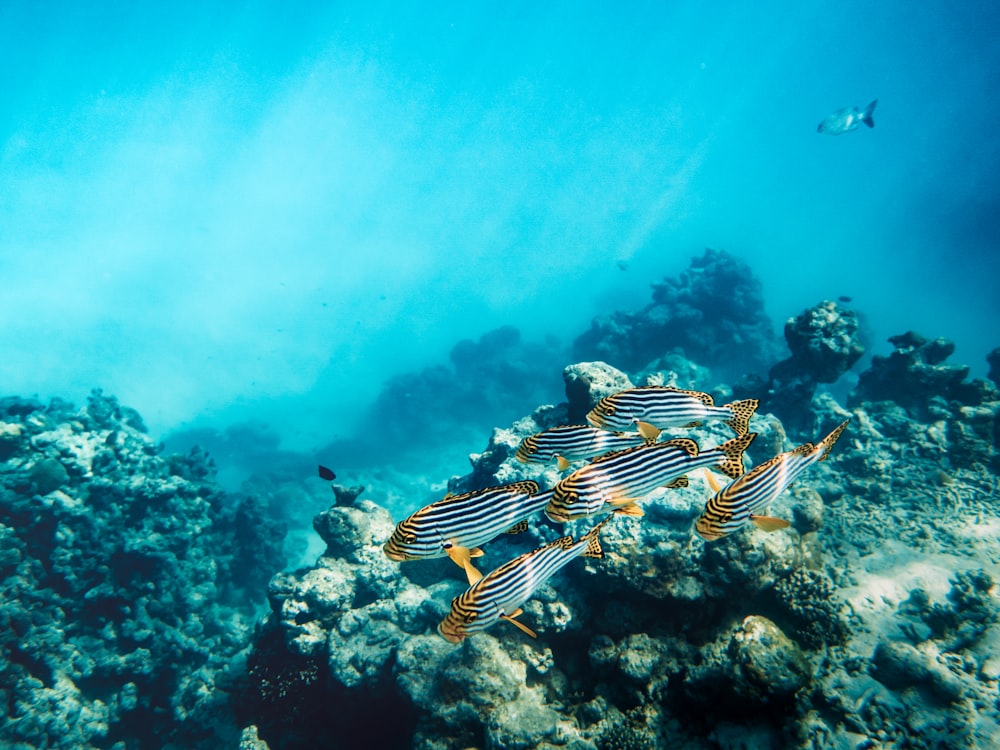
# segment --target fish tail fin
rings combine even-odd
[[[583,554],[584,557],[588,557],[602,559],[604,555],[600,542],[599,537],[600,532],[604,525],[610,520],[611,516],[598,524],[583,537],[587,542],[587,546]]]
[[[869,103],[862,113],[860,120],[870,128],[874,128],[875,124],[873,118],[873,112],[879,100],[875,99],[870,103]]]
[[[746,399],[728,404],[723,408],[728,408],[732,413],[733,417],[725,422],[738,436],[742,436],[748,432],[750,419],[755,412],[759,404],[759,399]]]
[[[839,425],[828,435],[821,441],[818,447],[822,448],[823,452],[819,460],[826,460],[828,457],[832,448],[851,420],[849,418]]]
[[[726,455],[718,468],[729,477],[735,479],[745,474],[744,459],[744,452],[756,437],[757,433],[748,432],[723,444],[718,448]]]

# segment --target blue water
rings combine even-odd
[[[600,3],[386,4],[4,3],[0,7],[0,64],[5,73],[0,112],[0,269],[5,294],[0,319],[0,385],[4,392],[83,399],[97,385],[141,411],[155,435],[183,426],[222,425],[252,417],[274,426],[287,446],[310,447],[351,432],[386,377],[443,360],[455,342],[512,323],[528,338],[550,333],[569,341],[599,312],[642,307],[651,282],[678,272],[705,246],[723,247],[747,259],[764,284],[768,308],[777,325],[823,298],[850,295],[875,332],[876,352],[889,350],[885,337],[909,329],[957,341],[956,359],[983,373],[985,352],[998,345],[998,114],[1000,9],[993,3],[799,3],[635,3],[617,10]],[[833,109],[877,99],[876,127],[833,138],[816,134],[816,124]]]

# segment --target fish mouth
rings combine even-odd
[[[383,547],[384,554],[391,560],[398,562],[406,561],[411,558],[401,551],[391,549],[389,543],[386,543]]]
[[[570,519],[569,514],[563,511],[545,509],[545,515],[552,521],[558,523],[567,523]]]
[[[465,633],[457,632],[452,632],[445,628],[443,623],[437,627],[439,633],[444,639],[453,644],[461,643],[467,636]]]

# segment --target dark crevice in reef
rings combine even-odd
[[[233,701],[236,714],[241,725],[256,724],[259,737],[268,743],[270,750],[311,750],[317,748],[346,749],[364,747],[405,750],[410,748],[418,717],[417,709],[397,689],[392,673],[391,662],[386,664],[376,680],[363,690],[349,689],[330,678],[323,655],[303,656],[288,651],[278,630],[267,629],[259,635],[247,663],[247,672],[234,692]]]

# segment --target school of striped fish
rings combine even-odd
[[[745,471],[744,453],[756,436],[749,427],[759,402],[751,398],[716,407],[710,394],[664,386],[639,386],[602,398],[586,416],[588,425],[558,426],[525,438],[514,455],[522,462],[545,463],[556,461],[560,471],[570,471],[574,462],[589,461],[543,491],[536,481],[522,481],[445,497],[416,511],[398,523],[383,549],[388,558],[398,562],[448,557],[465,572],[470,588],[453,599],[450,611],[437,628],[442,637],[455,644],[503,619],[535,638],[535,632],[518,620],[523,606],[551,576],[579,557],[603,558],[599,534],[612,515],[643,516],[640,501],[655,490],[688,486],[688,473],[703,469],[712,492],[692,531],[709,543],[753,524],[768,533],[789,527],[788,521],[765,514],[768,507],[809,465],[825,460],[850,420],[842,423],[816,444],[808,442]],[[567,535],[511,560],[483,575],[472,562],[483,555],[481,546],[503,534],[527,531],[531,518],[541,513],[557,524],[590,517],[607,516],[577,539]],[[689,437],[659,440],[665,428],[696,427],[707,421],[722,421],[737,435],[719,446],[703,449]],[[730,480],[723,487],[713,471]]]

